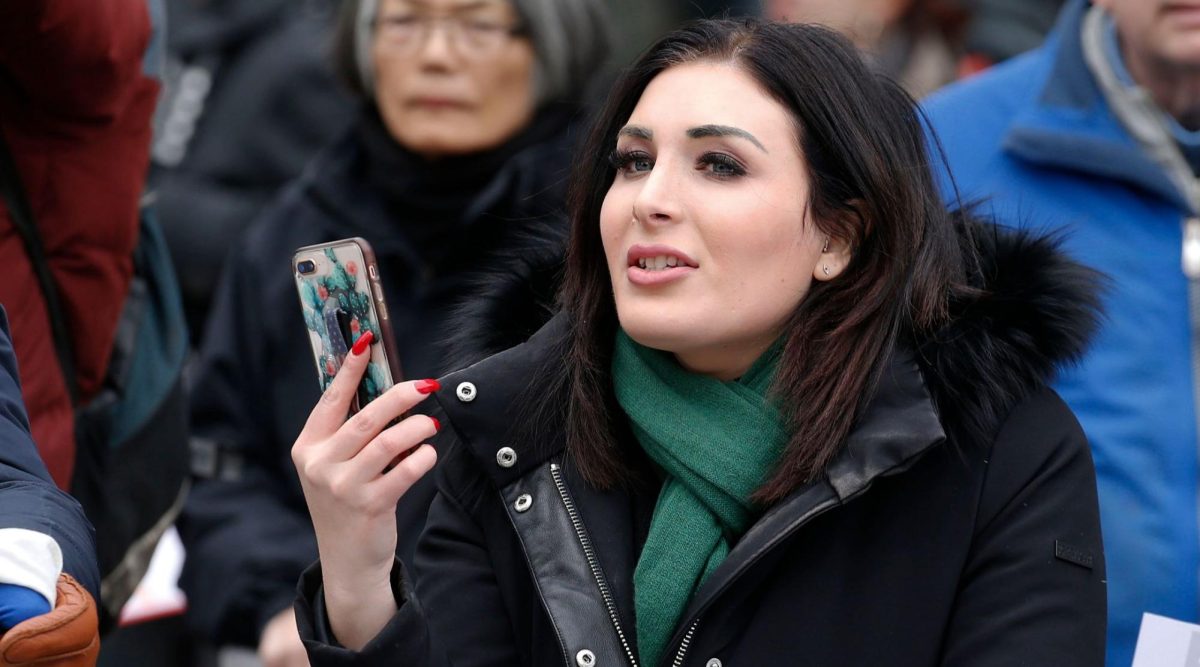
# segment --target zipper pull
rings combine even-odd
[[[1191,280],[1200,280],[1200,218],[1190,217],[1185,221],[1184,226],[1182,253],[1182,268],[1185,275]]]

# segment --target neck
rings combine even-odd
[[[1137,83],[1148,92],[1160,109],[1173,117],[1184,127],[1189,130],[1200,130],[1200,67],[1186,67],[1172,64],[1153,58],[1129,48],[1128,43],[1122,40],[1121,52],[1130,74]]]
[[[750,344],[736,346],[724,346],[714,349],[690,350],[686,352],[677,352],[674,356],[681,367],[692,373],[704,375],[723,381],[732,381],[742,377],[770,346],[774,338],[763,341],[756,341]]]

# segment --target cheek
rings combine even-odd
[[[628,216],[621,215],[621,211],[628,210],[624,205],[622,194],[619,187],[610,187],[603,201],[600,213],[600,230],[602,242],[608,264],[612,266],[614,257],[620,252],[622,237],[628,226]]]
[[[710,235],[709,247],[720,267],[718,288],[724,293],[723,299],[736,309],[752,310],[760,316],[778,312],[783,313],[791,312],[807,292],[812,280],[812,270],[819,251],[812,248],[814,242],[801,226],[801,222],[786,216],[768,225],[769,211],[744,218],[758,224],[728,224]]]
[[[503,63],[476,71],[473,76],[483,106],[482,111],[489,130],[501,133],[523,126],[533,114],[534,108],[532,57],[525,54],[517,54]]]
[[[382,46],[377,45],[372,48],[372,62],[375,90],[380,100],[400,97],[407,80],[409,71],[406,61],[397,57]]]

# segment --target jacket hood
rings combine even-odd
[[[475,297],[456,306],[447,329],[450,333],[443,343],[448,368],[462,368],[525,342],[554,316],[556,292],[560,281],[568,231],[565,225],[559,226],[523,224],[508,236],[508,242],[492,254],[492,261],[474,277],[474,288],[469,290]]]
[[[959,227],[960,245],[967,257],[976,259],[968,281],[976,292],[951,304],[951,324],[916,345],[926,383],[947,427],[972,440],[983,438],[987,443],[1009,411],[1022,399],[1052,382],[1060,367],[1078,362],[1101,323],[1100,297],[1104,286],[1104,276],[1068,257],[1062,247],[1063,233],[1050,234],[973,221]]]

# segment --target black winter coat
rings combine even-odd
[[[154,205],[172,253],[193,341],[202,341],[202,330],[230,247],[276,197],[281,188],[300,175],[308,161],[354,122],[355,104],[336,79],[324,46],[329,42],[338,3],[332,0],[166,0],[168,57],[155,124],[150,183],[156,197]]]
[[[890,359],[874,397],[823,478],[803,486],[766,512],[737,542],[728,557],[696,593],[661,664],[697,666],[926,667],[934,665],[1098,667],[1103,663],[1106,594],[1094,471],[1086,441],[1073,415],[1046,383],[1056,364],[1077,356],[1095,323],[1093,275],[1060,257],[1051,240],[987,234],[982,240],[981,295],[956,305],[957,320],[935,339],[898,348]],[[359,654],[337,646],[325,618],[319,564],[302,577],[296,611],[313,666],[637,665],[632,576],[650,521],[657,489],[599,491],[583,481],[564,450],[563,424],[546,423],[529,439],[506,436],[527,401],[561,400],[544,392],[549,377],[562,371],[561,344],[568,324],[559,316],[527,343],[445,378],[437,400],[449,417],[439,448],[454,447],[438,470],[439,487],[415,558],[415,586],[398,564],[393,580],[399,612]]]
[[[291,257],[297,247],[356,236],[370,240],[377,255],[403,372],[408,379],[432,377],[527,339],[552,315],[555,269],[561,257],[566,223],[562,210],[572,128],[565,112],[547,120],[534,141],[503,162],[466,206],[463,220],[451,221],[402,220],[370,181],[370,160],[360,132],[351,132],[318,159],[234,248],[217,297],[193,382],[192,419],[198,478],[178,526],[188,554],[180,583],[189,598],[188,622],[199,634],[219,643],[257,644],[263,625],[291,604],[298,576],[317,556],[315,538],[289,450],[321,393],[291,269]],[[465,314],[488,330],[472,352],[454,349],[454,314],[462,301],[500,289],[511,297],[501,308]],[[414,502],[399,509],[398,520],[407,537],[398,544],[399,557],[410,560],[434,487],[432,478],[414,490]],[[414,238],[411,233],[432,233],[435,223],[451,229],[453,248],[447,252],[444,239]]]

